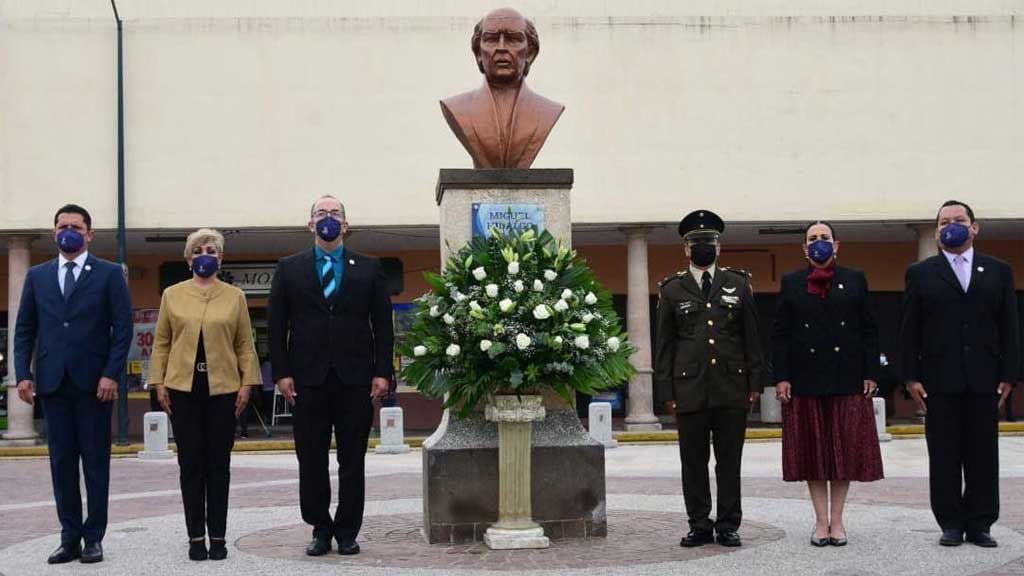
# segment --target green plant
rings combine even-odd
[[[571,251],[561,245],[547,232],[502,235],[495,229],[488,238],[477,237],[448,260],[441,274],[429,273],[424,275],[432,290],[416,301],[415,320],[401,347],[401,353],[412,360],[402,372],[402,377],[427,397],[446,397],[446,407],[460,407],[459,416],[465,416],[482,400],[496,393],[533,394],[548,386],[570,403],[577,391],[591,395],[600,390],[621,384],[636,373],[628,357],[636,350],[622,332],[609,294],[595,279],[592,270]]]

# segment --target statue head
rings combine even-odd
[[[492,11],[476,24],[471,41],[471,46],[480,70],[490,84],[519,84],[528,74],[531,65],[539,53],[539,36],[533,23],[516,11],[507,8]]]

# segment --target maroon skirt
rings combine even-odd
[[[783,475],[785,481],[852,481],[867,482],[883,479],[883,468],[875,423],[872,398],[859,395],[822,397],[812,396],[793,396],[790,401],[782,406],[783,434]]]

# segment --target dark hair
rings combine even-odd
[[[525,31],[528,45],[532,50],[532,56],[527,58],[523,73],[524,79],[528,74],[532,63],[536,58],[540,51],[539,35],[535,26],[531,20],[524,17],[526,29]],[[476,58],[480,72],[484,73],[483,65],[479,62],[480,48],[484,19],[482,19],[475,25],[473,34],[471,38],[471,48]]]
[[[804,240],[806,241],[807,234],[811,228],[817,225],[823,225],[828,227],[832,237],[832,241],[837,241],[838,238],[835,227],[829,222],[822,220],[813,221],[807,225],[804,231]]]
[[[75,204],[66,204],[57,210],[54,216],[54,226],[56,226],[58,222],[60,214],[78,214],[82,216],[87,230],[91,230],[92,224],[92,220],[88,211],[84,208]]]
[[[957,200],[949,200],[942,204],[936,216],[936,225],[938,225],[942,209],[952,206],[962,206],[966,211],[971,223],[975,222],[975,215],[971,207],[965,203]]]

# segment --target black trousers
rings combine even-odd
[[[180,484],[189,540],[203,538],[208,528],[210,538],[221,539],[225,538],[230,478],[230,460],[234,439],[235,418],[234,411],[237,393],[210,396],[206,387],[194,382],[192,392],[169,390],[171,402],[171,416],[180,470]]]
[[[985,532],[997,521],[999,514],[998,447],[998,397],[994,395],[968,395],[930,395],[927,399],[926,434],[929,456],[929,479],[931,508],[940,528],[965,531],[969,534]]]
[[[52,484],[58,517],[62,528],[61,537],[62,544],[77,545],[84,539],[87,544],[101,542],[104,538],[107,522],[110,471],[112,402],[101,402],[94,392],[83,392],[66,377],[57,391],[40,397],[47,424],[47,437]],[[88,516],[83,523],[79,468],[80,463],[85,477]]]
[[[690,529],[695,532],[708,532],[713,529],[721,532],[739,529],[742,517],[740,483],[740,472],[746,425],[746,410],[734,408],[711,408],[700,411],[677,415],[684,500],[689,520]],[[715,473],[717,488],[717,519],[712,522],[709,518],[712,506],[708,465],[710,457],[710,447],[713,443],[716,462]]]
[[[365,456],[373,414],[369,385],[362,387],[345,387],[332,368],[322,387],[302,387],[298,392],[293,412],[293,427],[300,482],[300,505],[303,521],[313,526],[313,537],[353,541],[360,531],[363,517],[365,494]],[[330,514],[331,494],[328,459],[333,431],[337,446],[337,459],[339,467],[338,505],[333,518]]]

